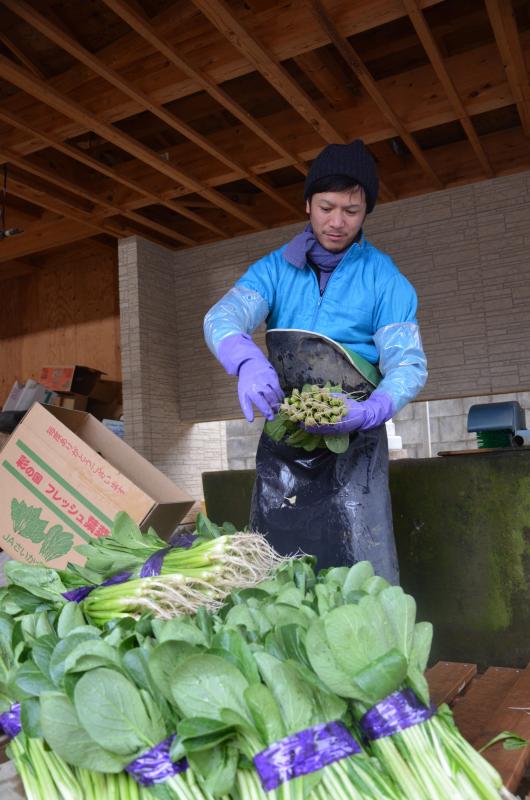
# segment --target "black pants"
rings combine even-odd
[[[272,441],[264,432],[261,437],[256,457],[257,475],[253,493],[250,522],[251,529],[263,533],[279,553],[288,555],[301,551],[316,556],[318,568],[347,565],[363,560],[371,561],[376,573],[395,585],[400,581],[392,523],[388,475],[388,450],[386,430],[383,425],[374,429],[351,434],[349,448],[344,454],[336,455],[325,449],[309,452]]]

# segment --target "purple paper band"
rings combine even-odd
[[[157,576],[161,574],[164,556],[175,548],[183,548],[187,549],[191,547],[196,539],[195,535],[191,533],[185,533],[183,534],[177,534],[170,539],[170,543],[168,547],[160,549],[147,559],[140,571],[140,577],[146,577]]]
[[[173,548],[183,548],[187,549],[191,547],[194,543],[198,537],[193,533],[189,532],[187,533],[177,533],[171,536],[169,541]]]
[[[427,707],[422,703],[411,689],[407,688],[393,693],[372,707],[362,718],[360,723],[364,734],[368,739],[373,740],[393,735],[407,728],[427,721],[435,712],[435,706]]]
[[[256,755],[253,760],[260,778],[263,788],[267,792],[275,789],[280,785],[294,778],[314,772],[331,763],[361,752],[360,746],[347,729],[341,722],[334,721],[317,725],[294,734],[278,741]]]
[[[145,578],[143,577],[159,576],[162,569],[163,560],[166,554],[170,552],[173,548],[172,546],[168,546],[168,547],[158,550],[146,560],[139,573],[140,577]]]
[[[187,769],[188,765],[187,760],[184,758],[176,762],[172,761],[169,754],[172,742],[175,737],[172,735],[144,753],[125,767],[125,771],[129,773],[135,781],[143,786],[150,786],[162,782]]]
[[[21,731],[20,710],[20,703],[14,703],[8,711],[0,714],[0,730],[1,728],[8,737],[13,738]]]
[[[108,586],[125,582],[132,576],[132,572],[125,572],[111,577],[99,585],[89,585],[78,587],[63,593],[62,596],[67,600],[79,603],[83,600],[94,590],[102,586]]]

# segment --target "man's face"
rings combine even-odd
[[[339,252],[346,249],[352,244],[362,227],[366,214],[366,202],[363,188],[359,187],[358,189],[335,192],[326,192],[314,194],[311,199],[306,201],[306,208],[315,236],[322,246],[332,252]]]

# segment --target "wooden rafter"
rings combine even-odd
[[[192,0],[193,3],[222,34],[229,40],[232,45],[246,57],[255,68],[321,136],[323,140],[330,143],[346,141],[344,135],[336,130],[317,106],[280,63],[238,20],[225,0]]]
[[[404,0],[405,7],[418,36],[444,89],[451,104],[487,177],[494,178],[494,172],[470,118],[462,103],[461,99],[451,78],[448,73],[438,46],[421,10],[417,0]]]
[[[0,252],[0,263],[24,256],[40,252],[85,239],[94,236],[94,229],[82,223],[75,221],[53,219],[55,220],[38,221],[25,227],[23,234],[3,240]]]
[[[100,59],[92,54],[49,18],[41,14],[22,0],[2,0],[4,5],[41,33],[132,99],[144,110],[148,111],[161,120],[169,127],[227,166],[254,185],[292,213],[296,219],[301,217],[300,210],[292,205],[263,178],[258,176],[238,161],[230,157],[206,137],[199,133],[161,105],[153,101],[143,92],[126,80],[115,70],[109,67]]]
[[[432,168],[423,152],[412,135],[387,102],[369,71],[351,44],[339,31],[320,0],[309,0],[312,9],[332,42],[348,66],[352,70],[384,116],[392,125],[397,133],[402,139],[420,166],[438,188],[443,188],[443,184]]]
[[[118,130],[113,126],[94,117],[78,103],[31,74],[28,70],[18,66],[5,57],[0,56],[0,76],[40,101],[45,103],[60,113],[84,126],[88,130],[92,130],[110,142],[167,177],[171,178],[192,192],[196,192],[210,200],[217,206],[239,219],[255,230],[262,230],[265,226],[219,192],[208,187],[183,171],[163,161],[157,153],[130,136]]]
[[[244,54],[260,73],[319,134],[328,143],[346,143],[349,139],[332,126],[318,107],[290,75],[287,71],[241,24],[234,15],[225,0],[191,0],[219,31],[224,34],[237,49]],[[390,198],[396,197],[391,189],[381,180],[381,189]]]
[[[215,100],[241,122],[304,175],[307,175],[308,168],[296,155],[292,153],[259,122],[203,71],[193,67],[178,55],[176,50],[167,39],[157,32],[152,23],[135,8],[123,0],[102,0],[110,8],[155,49],[163,55],[176,67],[194,81]]]
[[[20,62],[24,66],[39,78],[45,78],[44,74],[26,55],[6,34],[0,32],[0,41]]]
[[[43,142],[43,147],[51,147],[78,162],[114,181],[145,198],[138,207],[155,204],[164,206],[178,214],[210,230],[218,236],[224,239],[227,235],[225,231],[204,218],[188,209],[184,203],[179,203],[166,199],[160,194],[147,190],[142,184],[129,179],[116,170],[104,164],[75,147],[40,131],[22,120],[17,116],[0,108],[0,120],[22,131],[29,136],[35,137]],[[215,208],[214,204],[210,202],[208,207]]]
[[[7,162],[58,187],[87,200],[95,206],[90,216],[96,221],[100,219],[104,210],[111,211],[113,215],[118,215],[128,218],[146,228],[159,233],[168,239],[177,241],[181,244],[190,245],[197,244],[194,240],[139,214],[111,203],[103,197],[84,188],[79,183],[68,180],[53,171],[34,163],[27,158],[23,158],[10,151],[0,151],[0,157]]]
[[[501,55],[512,95],[517,107],[525,135],[530,137],[530,93],[529,78],[518,32],[514,20],[511,0],[486,0],[486,7],[499,51]]]

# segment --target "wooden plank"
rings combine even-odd
[[[429,686],[431,701],[437,706],[446,703],[451,703],[469,684],[477,674],[477,666],[474,664],[440,661],[426,671],[426,676]]]
[[[304,175],[308,172],[307,166],[299,159],[297,155],[291,152],[260,123],[202,70],[192,67],[188,62],[181,58],[172,44],[164,37],[157,32],[153,24],[140,14],[138,8],[134,8],[122,0],[103,0],[104,3],[126,22],[143,38],[180,70],[199,85],[206,92],[273,149],[281,155]]]
[[[46,134],[5,109],[0,109],[0,120],[22,131],[28,136],[35,137],[42,142],[42,147],[51,147],[100,174],[124,186],[131,191],[139,194],[150,202],[144,201],[142,205],[159,204],[168,208],[178,214],[210,230],[223,238],[227,236],[226,232],[217,226],[186,208],[185,204],[165,199],[162,195],[149,190],[141,184],[122,174],[117,170],[104,164],[73,146],[62,142],[60,139]]]
[[[491,23],[499,51],[501,55],[514,101],[517,107],[525,135],[530,137],[530,88],[524,53],[521,46],[521,42],[514,19],[511,0],[486,0],[486,7]]]
[[[205,197],[255,230],[263,230],[266,226],[253,218],[231,201],[227,199],[218,191],[210,189],[202,183],[183,171],[160,159],[158,154],[135,139],[93,116],[78,103],[54,89],[47,83],[34,76],[27,70],[16,65],[4,57],[0,55],[0,75],[9,82],[68,117],[78,122],[88,130],[92,130],[141,161],[186,187],[189,191],[196,192]]]
[[[328,36],[348,66],[358,78],[364,88],[386,118],[395,129],[396,133],[401,137],[412,154],[423,170],[432,180],[436,187],[443,188],[443,184],[412,135],[387,101],[360,57],[348,40],[339,32],[335,24],[319,0],[310,0],[310,4],[317,18]]]
[[[173,113],[168,111],[131,83],[80,44],[49,18],[41,14],[22,0],[5,0],[4,5],[30,25],[73,56],[138,103],[142,109],[148,111],[207,153],[217,159],[236,172],[240,173],[239,177],[247,179],[276,202],[285,207],[297,218],[301,218],[300,210],[292,206],[263,179],[255,175],[252,170],[248,170],[237,160],[229,156],[206,137],[196,131]]]
[[[455,709],[455,720],[464,735],[478,749],[499,733],[505,731],[513,732],[525,739],[530,739],[530,665],[524,670],[511,670],[503,668],[490,668],[471,688],[468,694]],[[506,786],[511,791],[516,791],[527,767],[530,763],[530,744],[517,750],[506,750],[500,742],[487,750],[483,754],[501,775]]]
[[[453,709],[455,720],[463,736],[474,745],[479,737],[482,730],[496,710],[506,693],[519,677],[520,671],[512,668],[505,668],[489,667],[486,672],[475,679],[463,698],[456,702]]]
[[[202,11],[207,18],[230,42],[238,50],[251,62],[258,71],[320,135],[325,142],[346,142],[345,137],[334,128],[312,100],[274,56],[260,42],[255,36],[240,23],[225,0],[192,0],[193,4]]]
[[[475,153],[487,177],[492,178],[494,174],[493,170],[478,136],[453,82],[447,71],[437,43],[427,23],[417,0],[404,0],[405,6],[417,34],[450,101],[452,106],[457,114]]]

